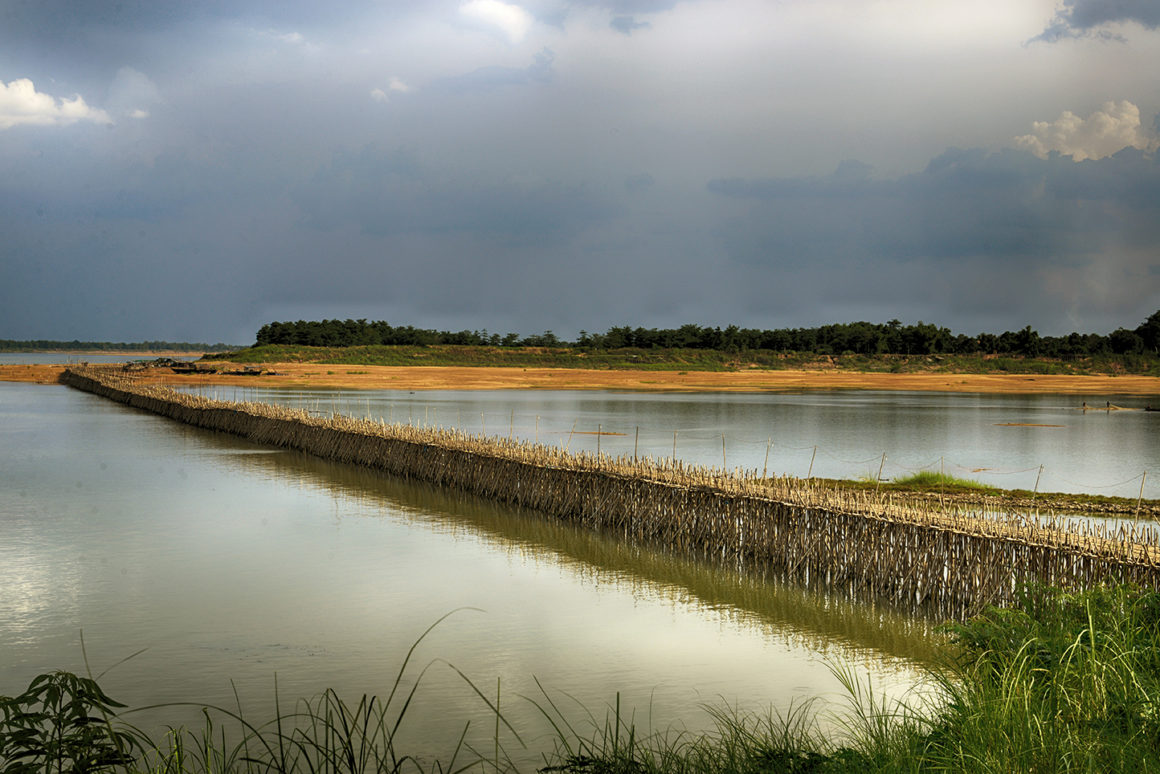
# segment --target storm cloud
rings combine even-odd
[[[956,316],[993,306],[994,297],[1017,302],[1020,309],[1038,317],[1057,307],[1076,320],[1099,316],[1099,308],[1111,302],[1129,309],[1154,296],[1160,239],[1160,165],[1154,157],[1128,147],[1110,157],[1078,164],[1056,152],[1043,159],[1018,151],[948,150],[919,173],[882,181],[850,173],[844,164],[832,175],[814,179],[715,180],[707,188],[720,196],[754,202],[747,214],[730,219],[720,231],[733,261],[811,274],[824,267],[837,284],[856,288],[882,274],[900,278],[913,269],[930,276],[924,287],[948,303]],[[912,285],[902,282],[896,303],[904,306]],[[935,278],[954,279],[957,290]],[[876,297],[888,296],[890,290],[878,289]]]
[[[1156,157],[1160,83],[1140,63],[1160,58],[1160,34],[1149,6],[987,0],[970,6],[911,3],[606,0],[437,0],[431,3],[129,2],[78,6],[52,1],[6,5],[0,30],[0,338],[170,339],[248,342],[261,324],[278,318],[361,317],[424,327],[573,335],[614,325],[674,326],[684,323],[781,327],[854,320],[923,319],[969,333],[1034,326],[1045,333],[1132,327],[1160,307],[1160,193]],[[1051,45],[1025,43],[1053,24],[1065,30]],[[1090,37],[1102,30],[1125,38],[1116,46]]]

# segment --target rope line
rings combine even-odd
[[[1142,473],[1131,478],[1114,484],[1102,485],[1088,484],[1079,482],[1056,475],[1049,476],[1053,479],[1085,488],[1098,489],[1110,489],[1123,486],[1141,479],[1146,475],[1146,470]],[[1049,477],[1045,469],[1044,476]]]

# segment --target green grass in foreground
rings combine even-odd
[[[716,731],[698,736],[636,729],[617,706],[602,724],[574,726],[545,694],[538,707],[556,732],[555,749],[545,750],[542,771],[578,773],[720,772],[741,774],[827,772],[1139,772],[1160,770],[1160,594],[1115,586],[1071,594],[1048,588],[1029,595],[1014,609],[990,609],[968,623],[953,627],[945,664],[931,670],[923,698],[890,702],[875,696],[848,671],[835,668],[848,693],[850,706],[836,715],[844,732],[827,738],[821,730],[819,708],[809,704],[761,715],[714,708]],[[39,676],[22,696],[0,698],[0,769],[7,774],[49,774],[53,772],[140,772],[212,774],[239,772],[294,772],[513,771],[503,745],[520,735],[504,723],[493,704],[469,682],[488,710],[484,722],[496,726],[494,749],[482,752],[465,747],[462,739],[447,739],[449,754],[440,762],[415,759],[393,746],[395,734],[418,688],[394,691],[384,700],[366,697],[351,706],[330,692],[260,726],[230,710],[207,710],[205,729],[175,731],[157,741],[126,724],[116,705],[93,681],[62,673]]]

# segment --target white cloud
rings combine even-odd
[[[377,87],[370,92],[371,99],[375,101],[384,103],[388,102],[392,93],[404,94],[412,92],[413,88],[396,76],[391,76],[386,90]]]
[[[113,123],[105,110],[91,108],[80,95],[58,100],[47,94],[37,92],[32,81],[28,79],[18,79],[6,84],[0,80],[0,130],[11,128],[18,125],[59,126],[71,124],[82,120],[106,124]]]
[[[1137,106],[1126,100],[1118,102],[1107,101],[1102,107],[1085,118],[1065,110],[1054,122],[1033,122],[1033,133],[1015,138],[1015,143],[1043,159],[1052,151],[1071,156],[1076,162],[1088,159],[1097,159],[1109,156],[1127,147],[1148,150],[1155,150],[1158,142],[1141,127],[1140,112]]]
[[[148,118],[150,114],[147,110],[139,109],[134,109],[129,113],[129,117],[136,119],[143,119]]]
[[[523,40],[534,21],[529,13],[519,6],[495,0],[471,0],[460,6],[460,13],[469,18],[500,30],[513,43]]]

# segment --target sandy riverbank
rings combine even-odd
[[[143,379],[174,384],[210,384],[357,389],[439,390],[446,389],[518,389],[585,390],[598,389],[667,392],[777,392],[838,389],[931,391],[986,393],[1064,393],[1094,396],[1128,395],[1160,398],[1160,378],[1145,376],[1099,376],[918,373],[900,374],[837,371],[749,370],[732,372],[597,370],[546,368],[356,366],[288,363],[265,365],[277,371],[277,375],[253,376],[203,375],[176,375],[163,368],[144,372]],[[65,365],[0,364],[0,381],[54,383]],[[231,364],[218,361],[213,366],[227,369]]]

